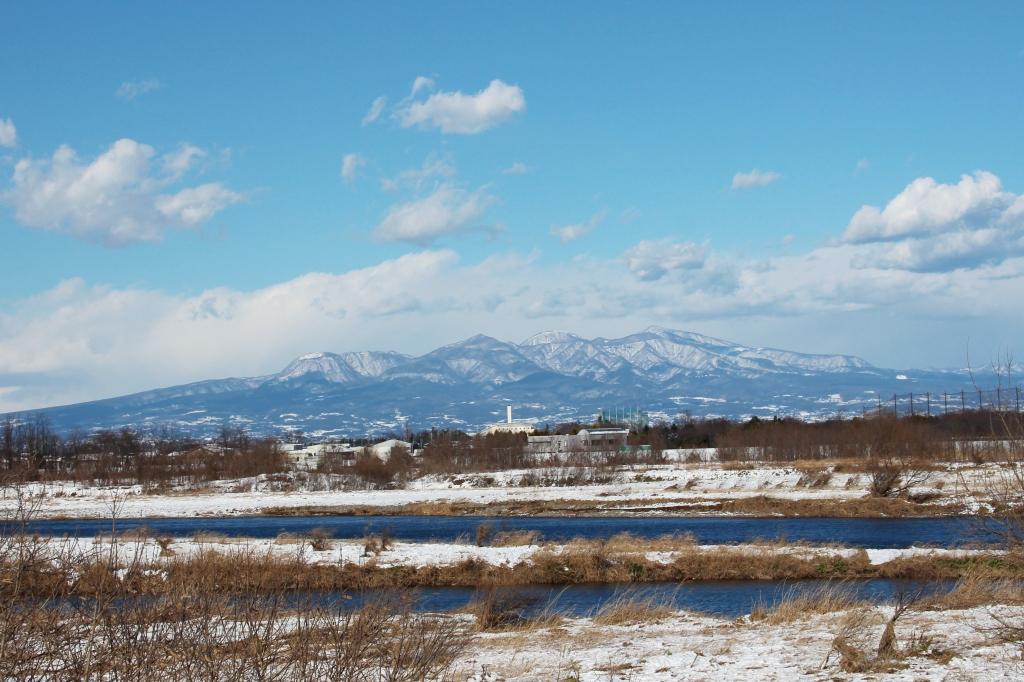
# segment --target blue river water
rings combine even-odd
[[[845,591],[855,598],[875,603],[891,602],[901,593],[912,596],[946,591],[954,585],[952,581],[921,582],[907,580],[870,579],[833,582],[824,580],[778,581],[706,581],[683,583],[617,584],[580,584],[565,586],[532,585],[499,589],[495,595],[499,603],[516,604],[523,617],[548,612],[571,616],[593,616],[610,600],[635,599],[682,610],[732,618],[748,614],[755,609],[768,609],[782,601],[829,586]],[[442,587],[403,590],[400,596],[410,600],[414,610],[434,612],[457,611],[483,595],[478,589],[469,587]],[[354,594],[336,593],[305,594],[301,598],[346,608],[356,607],[365,600],[398,595],[397,590]]]
[[[908,518],[869,518],[629,517],[328,516],[246,516],[242,517],[117,519],[117,532],[144,526],[159,534],[186,537],[196,533],[221,533],[230,536],[262,538],[275,537],[281,533],[304,534],[316,528],[326,529],[333,538],[352,539],[388,530],[395,539],[407,541],[450,541],[473,538],[480,524],[489,524],[494,531],[535,530],[543,540],[560,541],[576,537],[598,539],[626,532],[641,537],[690,533],[702,544],[730,544],[748,542],[756,539],[839,543],[853,547],[894,548],[917,546],[953,547],[984,541],[972,519],[960,517]],[[90,537],[111,531],[110,520],[43,520],[30,523],[27,530],[40,535]],[[0,527],[0,533],[10,531]]]

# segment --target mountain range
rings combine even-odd
[[[809,417],[860,412],[897,393],[958,391],[971,385],[963,370],[895,370],[879,368],[850,355],[821,355],[747,346],[690,332],[651,327],[641,332],[615,339],[589,339],[565,332],[545,331],[517,344],[478,335],[416,357],[388,351],[314,352],[296,358],[278,373],[258,377],[209,380],[97,401],[40,410],[60,432],[129,426],[168,426],[201,434],[213,432],[227,422],[263,435],[297,430],[314,437],[353,437],[403,429],[458,428],[473,431],[502,418],[507,403],[514,406],[517,418],[552,424],[575,419],[591,420],[599,410],[644,410],[653,418],[671,418],[681,415],[730,417],[794,415]]]

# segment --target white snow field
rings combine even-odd
[[[675,680],[811,680],[974,681],[1022,679],[1024,668],[1019,645],[1001,643],[986,633],[995,623],[993,615],[1008,614],[1007,606],[963,610],[911,612],[896,624],[897,646],[914,652],[872,673],[844,673],[832,645],[848,614],[812,615],[789,623],[771,624],[743,619],[725,620],[685,612],[656,622],[622,625],[597,625],[590,619],[570,619],[557,626],[524,633],[488,633],[477,635],[457,665],[455,678],[475,682],[523,682],[537,680],[596,682]],[[893,608],[882,606],[853,614],[866,623],[864,648],[872,654]]]
[[[426,476],[409,482],[405,489],[377,490],[332,490],[327,476],[311,475],[305,481],[297,478],[285,490],[266,476],[213,482],[202,489],[179,489],[159,494],[144,491],[140,486],[90,486],[69,482],[27,484],[22,487],[23,494],[31,498],[37,518],[95,518],[110,516],[112,500],[117,499],[121,517],[178,517],[258,514],[272,508],[331,507],[398,507],[419,503],[469,503],[482,504],[541,500],[598,501],[605,505],[616,502],[645,502],[643,513],[658,514],[660,502],[663,506],[760,496],[789,500],[850,500],[867,496],[869,478],[868,474],[831,471],[823,467],[824,477],[794,467],[758,465],[734,468],[728,465],[675,463],[663,465],[622,467],[612,472],[613,482],[590,485],[520,485],[525,476],[548,477],[555,483],[565,470],[530,469],[447,476]],[[969,493],[984,488],[984,481],[1000,475],[998,465],[951,465],[931,473],[925,483],[911,491],[932,495],[932,505],[963,504],[970,510],[984,503]],[[11,512],[20,501],[12,488],[0,488],[0,514]]]

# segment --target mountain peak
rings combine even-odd
[[[576,341],[583,341],[582,337],[565,331],[550,330],[538,333],[524,340],[520,345],[523,346],[533,346]]]

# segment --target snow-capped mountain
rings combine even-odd
[[[42,410],[59,430],[106,428],[124,425],[169,425],[202,433],[232,422],[263,434],[296,429],[319,435],[359,435],[407,426],[411,428],[454,427],[473,430],[502,417],[506,403],[515,405],[518,417],[550,422],[591,418],[599,408],[638,407],[663,418],[680,414],[728,416],[820,415],[871,407],[895,393],[960,390],[970,379],[961,371],[882,370],[859,358],[846,355],[818,355],[744,345],[689,332],[653,327],[624,337],[588,339],[568,332],[546,331],[515,344],[480,335],[413,357],[389,351],[315,352],[299,356],[277,374],[200,382],[99,401]]]
[[[283,382],[311,376],[320,379],[335,383],[357,382],[380,377],[389,370],[409,360],[408,356],[392,352],[371,352],[351,352],[338,354],[326,352],[316,352],[303,355],[293,361],[280,372],[272,377],[272,381]]]
[[[649,379],[661,382],[669,381],[682,374],[694,376],[725,372],[752,378],[765,373],[834,372],[868,369],[872,366],[860,358],[841,355],[810,355],[772,349],[750,348],[702,335],[651,326],[643,332],[618,339],[596,339],[592,341],[564,332],[545,332],[527,339],[522,345],[524,352],[541,366],[564,374],[602,376],[601,369],[615,371],[627,366]]]

